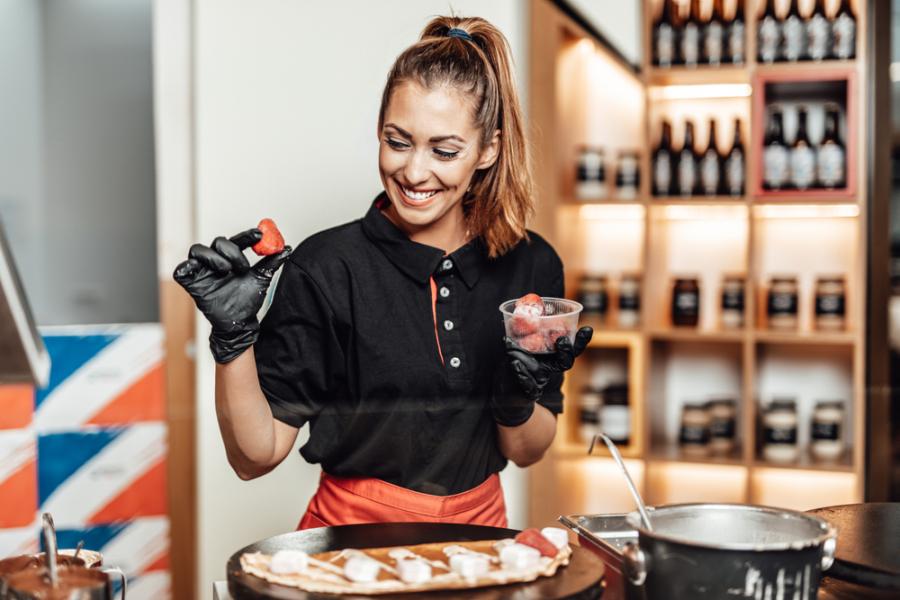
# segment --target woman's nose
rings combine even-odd
[[[427,159],[421,151],[410,152],[404,168],[404,176],[407,182],[412,186],[418,185],[428,180],[429,174],[427,163]]]

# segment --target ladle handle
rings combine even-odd
[[[644,525],[649,532],[653,530],[650,520],[642,499],[632,479],[616,446],[606,434],[600,433],[595,436],[591,443],[588,453],[591,453],[598,437],[603,440],[624,476],[629,490],[634,500]]]
[[[57,542],[55,526],[52,517],[50,513],[43,513],[42,518],[42,531],[45,548],[45,553],[49,575],[52,587],[57,587],[58,583],[57,550]]]

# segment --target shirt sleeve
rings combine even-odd
[[[559,414],[563,412],[563,394],[561,390],[564,376],[561,372],[551,376],[547,384],[544,389],[538,404],[542,405],[554,414]],[[542,291],[539,295],[547,297],[565,298],[564,274],[562,264],[556,256],[555,265],[551,268],[554,272],[549,279],[552,283],[547,287],[546,291]]]
[[[335,314],[320,287],[306,271],[292,261],[287,261],[283,269],[269,311],[262,320],[259,338],[254,347],[259,382],[276,419],[299,428],[324,408],[333,394],[344,367],[344,356],[337,332]]]

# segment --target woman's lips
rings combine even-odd
[[[429,190],[417,191],[399,184],[398,185],[404,203],[416,207],[421,207],[429,204],[440,191],[441,190]]]

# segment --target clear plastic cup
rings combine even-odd
[[[583,307],[580,303],[566,299],[547,297],[542,297],[544,312],[541,316],[514,313],[518,298],[503,302],[499,308],[503,316],[506,335],[526,351],[534,353],[545,353],[554,352],[556,341],[559,337],[566,336],[573,342],[578,326],[579,317]]]

